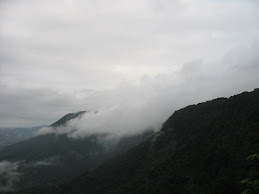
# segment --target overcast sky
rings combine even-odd
[[[116,124],[117,129],[134,123],[133,128],[142,128],[162,122],[176,110],[184,106],[222,96],[228,97],[243,91],[250,91],[259,86],[259,3],[255,0],[134,0],[127,1],[121,0],[43,0],[0,0],[0,127],[26,127],[52,123],[68,112],[74,112],[82,110],[98,110],[101,116],[93,120],[100,124],[98,118],[104,120],[102,124],[121,122]],[[85,120],[83,124],[91,121]],[[141,123],[140,119],[147,124]]]

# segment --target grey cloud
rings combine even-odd
[[[135,65],[141,63],[152,63],[152,61],[142,57],[138,52],[144,52],[147,48],[161,45],[165,49],[171,51],[174,46],[179,44],[184,45],[182,41],[188,38],[189,47],[197,37],[196,33],[192,31],[198,28],[201,34],[207,31],[200,27],[203,25],[210,31],[205,36],[213,32],[218,32],[217,26],[223,28],[224,33],[228,33],[229,26],[233,24],[239,29],[234,31],[237,33],[241,30],[259,27],[253,19],[256,18],[256,13],[249,4],[231,3],[214,3],[197,1],[197,3],[183,3],[179,1],[172,3],[164,1],[166,9],[162,11],[163,15],[154,14],[148,2],[140,3],[134,1],[130,3],[118,2],[108,4],[100,1],[96,3],[87,1],[86,3],[79,1],[75,3],[67,3],[61,4],[57,1],[47,1],[41,2],[41,6],[38,6],[34,3],[20,2],[25,5],[22,10],[19,6],[15,7],[7,6],[6,21],[12,21],[11,24],[6,22],[2,23],[6,30],[11,29],[10,25],[17,20],[21,20],[21,24],[13,27],[16,28],[17,34],[11,34],[7,32],[7,38],[10,37],[9,43],[15,37],[15,44],[25,45],[25,49],[28,49],[28,53],[39,53],[41,58],[47,55],[56,58],[52,55],[57,53],[56,57],[69,58],[72,54],[72,62],[74,59],[74,65],[78,62],[76,57],[101,66],[114,63],[124,65],[125,61],[125,57],[131,61],[130,65]],[[240,27],[240,22],[236,23],[240,16],[238,12],[230,11],[240,9],[241,5],[244,13],[241,18],[246,20],[241,23],[249,27]],[[14,16],[9,19],[7,15],[14,8],[21,15]],[[61,6],[60,12],[56,10],[54,6]],[[164,29],[169,27],[173,28],[168,32]],[[180,28],[183,28],[180,32],[175,34]],[[205,11],[210,17],[204,15]],[[218,10],[223,10],[219,15]],[[201,2],[205,8],[201,8]],[[25,31],[22,35],[19,31]],[[171,44],[167,45],[168,40]],[[46,63],[47,66],[53,65]],[[166,4],[172,4],[170,7]],[[235,39],[239,40],[240,36]],[[160,29],[157,33],[156,29]],[[219,6],[219,9],[214,8]],[[32,15],[35,17],[28,17]],[[124,59],[123,63],[120,62]]]
[[[117,114],[129,108],[129,112],[141,112],[128,104],[133,103],[139,104],[149,114],[148,121],[157,115],[150,116],[155,109],[162,114],[157,120],[165,119],[174,109],[185,105],[214,97],[225,96],[244,90],[249,90],[256,86],[258,65],[255,40],[258,39],[259,23],[258,3],[252,0],[244,1],[179,0],[175,1],[164,0],[142,1],[65,1],[49,0],[37,2],[30,0],[0,1],[0,90],[0,110],[1,126],[31,126],[51,123],[68,112],[74,112],[80,110],[91,110],[114,111],[110,114]],[[129,118],[133,118],[133,113],[127,113]],[[151,110],[148,106],[156,108]]]
[[[0,104],[0,108],[1,126],[23,126],[27,127],[32,126],[46,124],[50,124],[56,121],[60,116],[69,112],[73,112],[79,109],[83,108],[82,105],[83,104],[82,99],[76,97],[69,94],[61,94],[51,90],[47,89],[19,89],[9,88],[0,84],[1,91],[0,96],[1,103]]]
[[[23,167],[26,168],[32,168],[40,166],[54,166],[61,165],[61,160],[62,162],[61,156],[60,158],[57,154],[56,156],[52,156],[47,158],[41,159],[43,160],[36,161],[25,163],[23,163]]]
[[[20,165],[19,162],[13,162],[5,161],[1,161],[0,164],[0,192],[10,192],[15,191],[16,187],[16,184],[20,181],[21,175],[18,171],[19,165]]]
[[[230,64],[233,69],[243,69],[243,70],[247,69],[251,69],[258,68],[259,64],[258,65],[259,57],[257,53],[257,49],[259,48],[259,39],[257,39],[251,44],[247,44],[246,47],[235,47],[224,56],[223,59],[222,63],[223,63],[226,65],[230,66]]]

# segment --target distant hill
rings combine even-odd
[[[111,159],[93,171],[85,173],[69,182],[53,187],[47,187],[41,190],[37,189],[27,190],[26,193],[128,193],[164,193],[237,193],[244,191],[247,193],[256,193],[258,188],[257,181],[258,183],[259,133],[259,90],[257,89],[252,92],[247,92],[227,98],[220,98],[210,101],[186,107],[175,112],[164,124],[161,130],[144,142],[128,151],[117,156]]]
[[[47,125],[43,125],[41,126],[34,127],[28,128],[0,128],[0,150],[5,146],[9,145],[22,141],[32,138],[36,136],[37,136],[37,132],[43,127],[47,127]],[[79,111],[81,112],[74,113],[70,113],[66,115],[54,123],[49,126],[51,127],[58,127],[64,125],[70,120],[75,118],[79,118],[87,111]]]
[[[29,139],[36,136],[39,129],[45,126],[37,126],[39,127],[25,128],[0,128],[0,149],[4,146],[10,145],[24,140]]]
[[[95,168],[105,160],[120,152],[124,151],[136,145],[149,137],[153,134],[153,130],[147,130],[141,134],[121,138],[117,143],[109,144],[102,143],[101,139],[105,138],[106,134],[93,135],[80,139],[72,139],[63,134],[63,135],[50,134],[42,135],[11,145],[5,147],[0,153],[0,161],[6,161],[14,163],[14,164],[19,163],[19,168],[17,168],[17,172],[21,175],[17,185],[15,185],[15,189],[21,189],[39,186],[55,185],[56,184],[69,179],[80,174],[85,171]],[[87,111],[82,111],[75,113],[69,113],[56,122],[49,126],[54,128],[65,125],[69,120],[81,117]],[[1,181],[1,171],[0,173],[0,183],[7,181],[3,177]],[[0,193],[1,191],[1,183],[0,185]]]

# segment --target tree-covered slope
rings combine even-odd
[[[257,89],[252,92],[247,92],[228,98],[221,98],[191,106],[176,111],[164,124],[161,130],[143,143],[128,151],[110,160],[92,172],[86,173],[64,184],[44,190],[32,190],[29,192],[44,193],[241,193],[244,189],[240,181],[252,176],[257,179],[258,173],[253,165],[251,166],[246,159],[248,156],[259,152],[259,90]]]

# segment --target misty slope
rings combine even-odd
[[[247,92],[228,98],[221,98],[191,106],[176,111],[164,124],[161,130],[146,141],[124,153],[106,162],[101,166],[92,172],[86,173],[59,187],[47,188],[41,191],[43,193],[151,193],[239,193],[244,189],[240,183],[243,178],[254,176],[258,179],[258,170],[245,159],[250,155],[259,152],[259,90],[257,89],[252,92]],[[40,190],[31,190],[31,193],[39,193]]]
[[[106,135],[94,135],[79,139],[73,139],[69,138],[65,135],[48,134],[39,136],[5,147],[0,153],[0,161],[17,162],[19,163],[18,173],[22,174],[21,179],[15,187],[18,189],[33,187],[41,185],[54,184],[71,178],[82,173],[84,171],[92,169],[99,165],[101,162],[110,157],[137,144],[147,138],[154,132],[148,130],[141,134],[120,139],[118,143],[113,145],[108,143],[101,143],[102,138]],[[84,111],[76,113],[69,113],[53,124],[49,127],[56,127],[65,125],[69,120],[80,117],[86,112]]]

